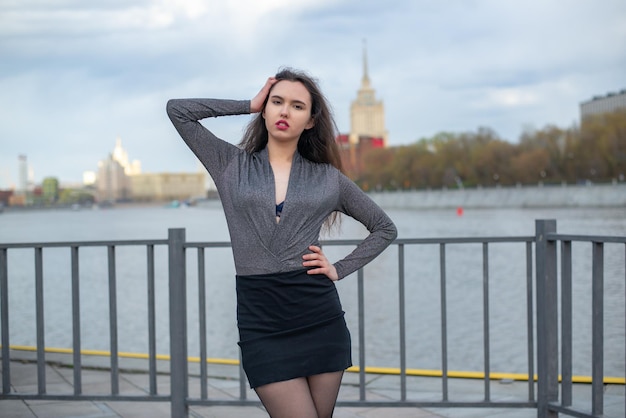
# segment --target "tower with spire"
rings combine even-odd
[[[363,51],[363,76],[361,82],[361,86],[357,93],[357,98],[351,103],[351,127],[349,137],[349,142],[351,146],[358,145],[363,141],[371,141],[373,146],[386,147],[388,138],[388,133],[385,128],[384,107],[382,100],[377,100],[369,78],[366,44],[364,40]]]
[[[119,135],[116,139],[116,144],[112,156],[113,160],[117,161],[124,169],[125,174],[130,176],[132,175],[141,174],[141,164],[139,160],[134,160],[130,162],[127,151],[122,147],[121,137],[120,139]]]

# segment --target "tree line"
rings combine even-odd
[[[516,144],[501,139],[492,129],[481,127],[475,132],[457,133],[441,132],[430,138],[423,138],[412,144],[385,148],[371,148],[361,154],[363,169],[351,176],[365,190],[383,190],[468,187],[485,187],[541,184],[570,184],[596,182],[626,181],[626,108],[615,112],[586,117],[581,124],[565,129],[550,125],[538,130],[525,130]]]

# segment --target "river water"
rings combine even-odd
[[[147,239],[166,239],[168,228],[185,228],[188,242],[228,241],[228,232],[219,201],[201,207],[177,208],[135,206],[96,210],[8,211],[0,215],[0,243]],[[558,233],[626,236],[626,216],[623,208],[545,209],[467,209],[460,217],[454,209],[387,210],[399,229],[399,238],[495,236],[534,236],[535,219],[556,219]],[[525,243],[506,243],[489,245],[489,283],[490,365],[492,371],[527,373]],[[448,354],[449,370],[483,371],[483,265],[481,244],[449,244],[446,251]],[[415,245],[406,247],[407,368],[441,369],[441,328],[439,245]],[[398,248],[393,245],[365,269],[366,365],[399,368],[398,283]],[[119,350],[125,352],[147,352],[147,313],[146,248],[132,246],[116,248],[119,340]],[[230,248],[206,249],[207,281],[207,300],[208,357],[238,358],[235,306],[234,268]],[[102,247],[80,249],[80,279],[82,348],[109,350],[107,249]],[[44,249],[45,343],[51,347],[72,347],[70,248]],[[611,376],[624,376],[625,316],[625,252],[623,244],[607,245],[605,259],[605,374]],[[15,345],[35,345],[34,255],[31,249],[9,249],[10,344]],[[574,330],[574,374],[590,375],[591,345],[591,245],[574,242],[573,246]],[[165,248],[156,247],[157,353],[169,353],[168,329],[167,254]],[[188,252],[189,355],[198,355],[198,325],[197,250]],[[355,365],[358,359],[356,274],[337,284],[353,339]],[[363,238],[366,232],[360,224],[344,216],[340,230],[323,239]],[[326,252],[333,261],[350,251],[350,247],[328,246]]]

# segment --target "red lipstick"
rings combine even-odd
[[[284,120],[280,120],[276,122],[275,125],[279,130],[286,130],[288,127],[289,129],[289,124]]]

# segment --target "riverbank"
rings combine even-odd
[[[557,185],[459,189],[446,189],[415,191],[373,192],[369,194],[379,205],[387,209],[415,209],[460,208],[482,209],[493,208],[618,208],[622,207],[626,209],[626,183],[616,183],[599,185]]]
[[[626,208],[626,182],[610,184],[563,185],[550,185],[528,186],[454,189],[409,190],[378,192],[369,192],[370,196],[385,209],[439,209],[460,208],[483,209],[518,208]],[[184,208],[189,206],[210,207],[220,207],[219,196],[215,195],[209,198],[196,200],[188,203],[175,201],[157,202],[124,202],[103,204],[38,206],[6,206],[2,209],[6,212],[57,210],[83,210],[166,207],[171,208]]]

